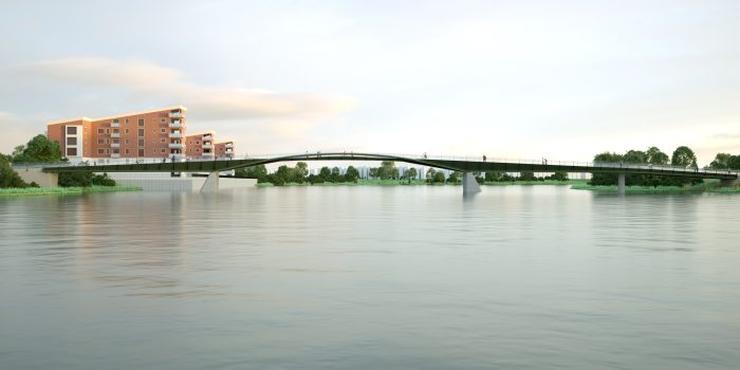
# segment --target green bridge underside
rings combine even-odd
[[[265,158],[231,159],[220,159],[209,161],[196,161],[120,164],[69,166],[61,165],[57,166],[51,165],[43,167],[43,171],[52,173],[82,171],[105,172],[203,172],[224,171],[253,166],[280,162],[301,161],[394,161],[464,172],[480,172],[491,171],[514,172],[568,172],[645,174],[694,178],[737,179],[737,173],[658,167],[649,167],[645,165],[617,164],[592,165],[578,164],[548,164],[440,159],[424,159],[389,155],[367,154],[327,153],[325,154],[305,154]]]

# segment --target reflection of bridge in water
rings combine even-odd
[[[675,176],[694,179],[719,179],[725,184],[738,183],[738,172],[716,170],[696,169],[683,167],[622,163],[531,161],[460,157],[339,152],[252,156],[243,158],[175,161],[151,160],[117,164],[52,164],[43,166],[43,171],[49,173],[71,172],[76,171],[115,172],[210,172],[208,177],[201,191],[213,191],[218,189],[219,172],[248,167],[280,162],[309,161],[393,161],[463,172],[463,194],[479,192],[480,188],[472,173],[490,171],[513,172],[559,172],[582,173],[612,173],[618,175],[618,185],[619,193],[624,194],[625,176],[629,174],[644,174],[666,176]]]

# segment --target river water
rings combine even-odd
[[[0,199],[0,368],[7,369],[705,369],[737,369],[740,365],[740,196],[725,195],[601,195],[554,186],[487,187],[474,199],[462,200],[460,187],[338,187],[266,188],[215,193],[117,193],[77,196]]]

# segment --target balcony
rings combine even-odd
[[[112,143],[110,144],[111,148],[120,148],[120,143]]]
[[[206,134],[202,136],[202,140],[205,141],[213,141],[213,135],[211,134]]]
[[[213,147],[213,143],[212,145],[209,141],[208,143],[205,142],[202,144],[202,148],[205,149],[212,149]]]
[[[111,138],[120,138],[120,132],[112,132],[111,134]]]
[[[214,153],[212,152],[205,152],[200,155],[203,157],[207,157],[211,158],[214,157]]]
[[[169,124],[170,129],[171,128],[174,129],[178,129],[182,127],[182,125],[180,121],[174,121]]]
[[[171,131],[169,137],[172,138],[181,138],[182,136],[181,132],[177,131],[173,131],[172,133]]]
[[[113,128],[119,128],[120,126],[120,122],[116,121],[112,121],[114,122],[111,122],[110,127]]]
[[[120,158],[120,153],[111,153],[110,157],[113,158]]]
[[[225,146],[226,149],[233,149],[233,143],[226,143]]]
[[[170,143],[169,146],[170,149],[183,149],[184,145],[181,143]]]
[[[169,115],[170,118],[178,118],[178,119],[183,117],[182,113],[180,112],[170,112]]]

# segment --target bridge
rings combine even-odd
[[[531,161],[463,157],[392,154],[359,153],[349,152],[310,153],[278,155],[264,155],[239,158],[205,160],[195,159],[172,161],[164,159],[154,160],[150,159],[145,161],[133,159],[131,163],[110,164],[97,162],[82,164],[51,164],[42,166],[41,171],[48,174],[78,171],[107,172],[181,172],[189,173],[209,172],[208,178],[200,191],[218,191],[219,172],[260,165],[282,162],[309,161],[392,161],[463,172],[463,194],[470,194],[480,192],[480,187],[472,173],[489,171],[512,172],[558,172],[581,173],[612,173],[618,175],[618,193],[625,194],[625,177],[629,174],[641,174],[667,176],[674,176],[693,179],[719,179],[725,185],[740,184],[738,172],[723,170],[696,169],[683,167],[624,163],[586,162]]]

